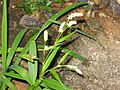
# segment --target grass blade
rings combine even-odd
[[[72,51],[68,54],[71,56],[83,62],[87,59],[86,58],[79,54],[73,51]],[[62,49],[63,54],[64,53],[68,53],[70,51],[67,49]]]
[[[60,48],[60,46],[58,47],[56,47],[49,56],[46,61],[44,65],[43,64],[42,72],[43,72],[47,69],[54,58],[56,54]]]
[[[37,34],[35,34],[27,43],[23,49],[22,50],[20,54],[20,55],[25,54],[29,51],[29,46],[31,41],[34,40],[34,39]],[[21,59],[20,57],[17,57],[15,64],[16,65],[18,65],[20,63]]]
[[[23,30],[19,32],[14,41],[11,48],[7,57],[7,61],[6,66],[8,68],[11,62],[14,55],[19,44],[27,30],[28,29],[23,29]]]
[[[75,30],[82,35],[83,35],[89,38],[94,40],[95,41],[97,40],[88,34],[81,31],[77,29]]]
[[[66,40],[72,36],[77,32],[75,31],[61,38],[56,42],[59,43],[60,43]]]
[[[50,69],[50,73],[54,76],[54,78],[60,82],[61,84],[62,82],[59,76],[54,69]]]
[[[34,62],[34,59],[38,60],[39,59],[35,56],[32,55],[34,54],[23,54],[21,55],[21,54],[17,56],[21,58],[22,58],[31,62]]]
[[[21,74],[22,79],[23,77],[25,81],[26,80],[31,86],[32,84],[32,82],[27,71],[23,68],[19,66],[15,65],[13,65],[9,68],[12,69],[18,73],[20,76]]]
[[[7,76],[18,79],[23,80],[24,80],[19,74],[15,73],[12,71],[10,72],[5,72],[4,75]]]
[[[11,88],[11,90],[17,90],[13,83],[7,78],[6,77],[2,75],[2,80],[5,84]]]
[[[2,23],[2,61],[3,69],[7,68],[6,67],[6,63],[7,59],[6,55],[7,57],[7,2],[8,1],[4,0],[3,8],[3,12]]]
[[[71,90],[71,89],[67,87],[65,88],[61,85],[62,84],[57,81],[52,79],[45,79],[41,81],[43,82],[43,83],[50,88],[54,90]]]
[[[62,85],[65,90],[66,88],[62,82],[62,81],[59,76],[57,72],[53,69],[50,69],[50,72],[58,82]]]
[[[68,50],[67,54],[66,52],[65,54],[61,59],[58,64],[60,65],[66,58],[71,52],[71,50]]]
[[[33,85],[34,85],[36,80],[38,68],[38,61],[34,61],[34,63],[30,62],[28,62],[28,67],[29,75],[32,81]],[[35,41],[33,41],[35,40],[31,41],[29,49],[29,54],[31,54],[35,56],[36,58],[37,56],[37,50]]]

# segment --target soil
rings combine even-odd
[[[76,59],[72,59],[68,64],[77,66],[83,73],[83,77],[79,75],[74,72],[68,71],[63,71],[60,73],[62,78],[64,82],[74,90],[120,90],[120,34],[119,36],[120,30],[120,17],[118,12],[116,15],[116,11],[112,10],[110,6],[99,10],[94,10],[93,13],[92,17],[90,19],[83,23],[78,23],[77,28],[82,28],[82,30],[92,36],[97,40],[95,41],[85,36],[77,34],[72,37],[71,39],[73,39],[78,38],[72,44],[67,47],[78,53],[86,57],[87,59],[86,63],[82,63]],[[19,23],[21,19],[25,14],[25,12],[21,9],[15,6],[17,2],[18,4],[20,0],[10,0],[9,5],[8,13],[9,19],[9,38],[8,36],[9,41],[9,45],[10,47],[14,39],[17,34],[23,27],[20,26]],[[56,12],[63,8],[59,7],[53,7],[54,11],[53,13],[49,13],[45,11],[41,11],[39,12],[42,18],[38,21],[42,24],[47,20]],[[29,86],[25,83],[15,80],[14,82],[16,86],[19,90],[23,89],[23,85],[25,90]],[[24,46],[27,41],[32,35],[31,33],[35,34],[34,33],[34,31],[29,31],[26,35],[21,44],[21,46]],[[1,25],[2,13],[2,1],[0,0],[0,23]],[[56,29],[58,28],[54,25],[53,24],[52,28]],[[67,17],[64,17],[60,20],[64,21]],[[101,2],[105,0],[100,0]],[[77,0],[73,0],[74,2]],[[105,3],[101,4],[104,5],[104,4]],[[70,2],[69,0],[67,1]]]

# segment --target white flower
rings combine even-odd
[[[69,20],[73,18],[72,14],[71,16],[70,14],[67,19]]]
[[[75,12],[77,13],[73,13],[74,17],[84,16],[83,15],[83,13],[79,13]]]
[[[49,47],[45,45],[44,49],[47,50],[48,48]]]
[[[79,74],[82,75],[83,74],[81,70],[77,68],[75,71]]]
[[[75,71],[76,72],[81,75],[83,74],[76,66],[68,65],[64,65],[71,70]]]
[[[63,32],[63,27],[64,29],[65,22],[62,22],[62,23],[59,28],[59,32]]]
[[[48,39],[48,31],[46,29],[44,32],[44,41],[46,42]]]
[[[77,22],[75,21],[69,21],[67,25],[70,27],[71,26],[75,24],[77,24]]]
[[[73,14],[69,15],[67,19],[69,20],[75,17],[83,16],[83,13],[79,13],[75,12],[76,13],[71,13]]]

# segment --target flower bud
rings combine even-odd
[[[48,31],[46,29],[44,32],[44,41],[46,42],[48,39]]]
[[[63,27],[64,29],[65,22],[62,22],[62,23],[59,28],[59,32],[63,32]]]
[[[71,26],[75,24],[77,24],[77,22],[75,21],[69,21],[67,25],[70,27]]]

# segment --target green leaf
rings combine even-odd
[[[40,86],[38,85],[40,85],[40,81],[38,80],[36,80],[34,85],[31,86],[27,89],[30,90],[42,90]]]
[[[86,58],[79,54],[73,51],[72,51],[68,54],[71,56],[83,62],[87,59]],[[62,49],[62,50],[63,53],[67,53],[71,50],[66,49]]]
[[[1,88],[3,84],[2,79],[2,75],[0,73],[0,88]]]
[[[16,37],[13,43],[11,48],[7,57],[7,61],[6,66],[8,68],[12,60],[17,48],[20,43],[20,42],[22,39],[27,30],[28,29],[24,29],[20,31]]]
[[[96,39],[86,33],[83,32],[77,29],[75,29],[77,32],[89,38],[94,40],[95,42],[96,40]]]
[[[60,48],[60,46],[59,46],[55,48],[49,56],[46,61],[44,65],[43,64],[42,73],[49,67],[49,66],[54,58],[56,54]]]
[[[1,81],[0,83],[1,83],[0,89],[2,90],[6,90],[7,88],[6,84],[5,83]]]
[[[60,85],[62,84],[57,81],[52,79],[45,79],[41,81],[50,88],[56,90],[71,90],[71,89],[67,87],[65,88],[64,89],[63,85]]]
[[[31,85],[32,85],[32,82],[28,73],[25,69],[17,65],[13,65],[9,68],[12,69],[18,73],[20,76],[21,74],[21,77],[25,80]]]
[[[52,20],[50,18],[50,21],[56,24],[60,25],[62,23],[60,21]]]
[[[52,89],[46,88],[42,89],[45,90],[50,90]]]
[[[75,31],[61,38],[56,42],[59,43],[60,43],[66,40],[72,36],[77,32]]]
[[[5,72],[4,75],[7,76],[18,79],[23,80],[25,80],[21,77],[22,76],[18,74],[13,72],[14,71],[9,71],[11,72]]]
[[[1,34],[2,38],[2,61],[3,69],[7,68],[6,67],[7,56],[6,58],[7,54],[7,25],[8,27],[7,22],[7,0],[4,0],[3,6],[3,10],[2,23],[2,36]]]
[[[19,57],[27,60],[31,62],[33,62],[33,58],[34,59],[38,60],[39,59],[35,56],[31,54],[22,54],[18,55]]]
[[[72,51],[70,50],[66,53],[65,54],[58,63],[60,65],[66,58]]]
[[[32,62],[28,62],[28,67],[29,75],[32,81],[32,82],[34,86],[36,79],[37,75],[38,71],[37,73],[38,69],[38,61],[34,61],[32,64]],[[31,41],[29,49],[29,54],[31,54],[35,56],[36,58],[37,56],[37,50],[35,41],[33,41],[35,40]]]
[[[61,83],[61,85],[62,85],[65,90],[66,88],[62,82],[58,74],[54,69],[50,69],[50,72],[59,83]]]
[[[54,76],[54,78],[60,82],[61,84],[62,82],[59,76],[55,70],[54,69],[50,69],[50,73]]]
[[[39,86],[34,89],[35,90],[42,90],[40,86]]]
[[[2,75],[2,80],[5,84],[11,88],[11,90],[17,90],[13,83],[6,77]]]

